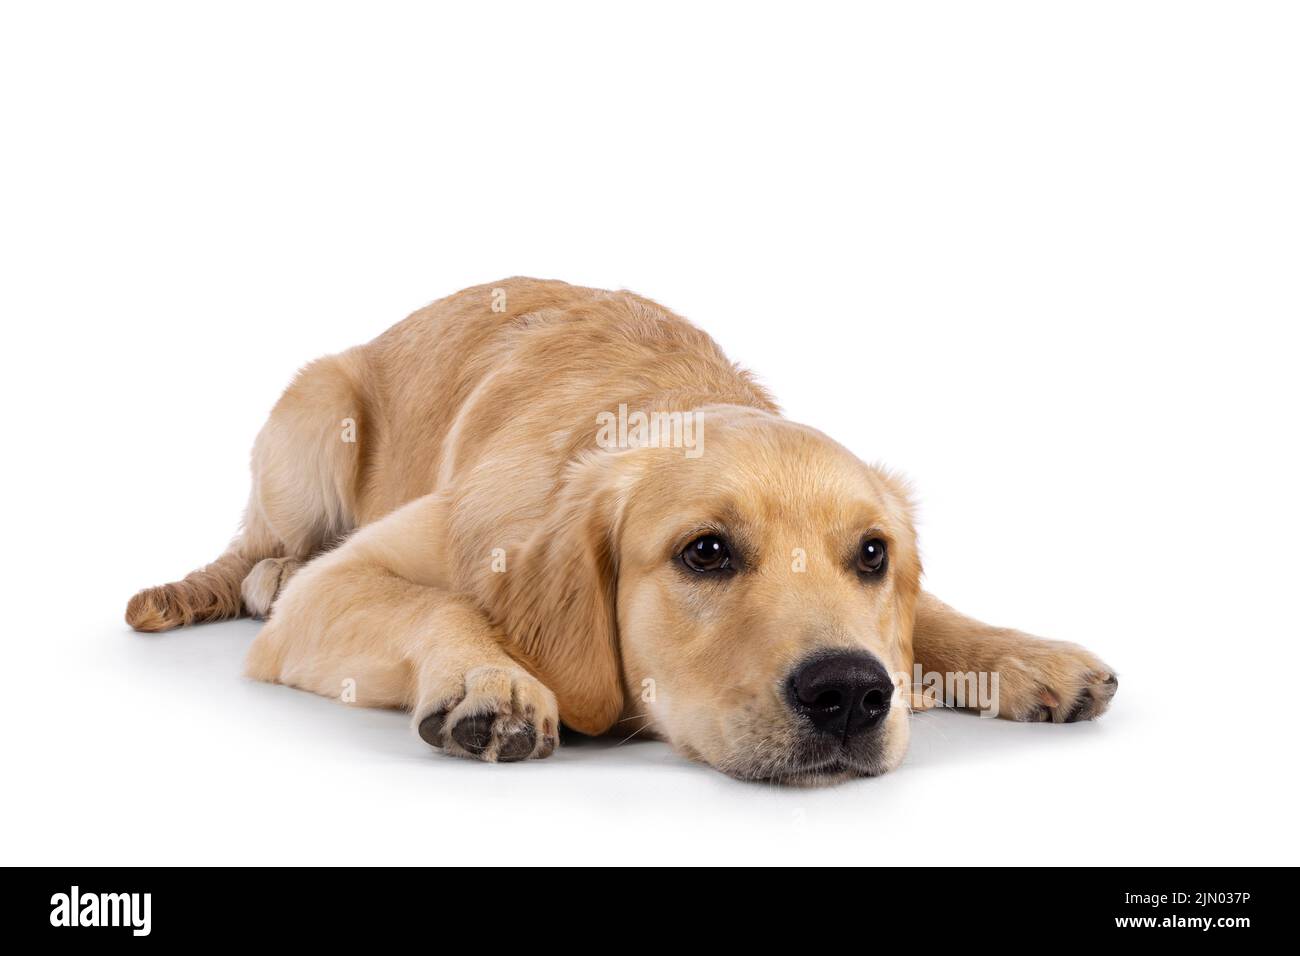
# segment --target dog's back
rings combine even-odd
[[[669,310],[633,293],[598,290],[552,281],[517,278],[467,289],[418,311],[363,348],[376,382],[372,458],[365,478],[363,524],[422,494],[451,487],[462,473],[503,448],[522,448],[534,456],[546,455],[555,470],[593,440],[596,415],[624,403],[640,408],[650,396],[672,395],[674,409],[724,402],[776,409],[767,394],[729,361],[709,336]]]

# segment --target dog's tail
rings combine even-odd
[[[227,551],[213,562],[189,574],[182,580],[142,590],[130,599],[125,614],[126,622],[136,631],[157,632],[192,624],[238,617],[244,612],[240,585],[256,563],[270,554],[250,553],[243,535],[233,541]]]

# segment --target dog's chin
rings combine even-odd
[[[771,778],[770,782],[788,786],[801,787],[817,787],[834,785],[856,778],[872,776],[885,772],[885,768],[872,766],[859,766],[846,762],[834,761],[817,767],[791,771]]]
[[[730,775],[742,780],[798,787],[819,787],[842,783],[856,778],[878,776],[892,769],[878,753],[856,755],[841,750],[832,754],[793,755],[789,761],[778,767],[757,768],[750,772],[734,772]]]

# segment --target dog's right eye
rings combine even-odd
[[[707,534],[694,539],[682,552],[681,559],[684,565],[692,571],[703,573],[725,571],[731,568],[731,555],[727,544],[719,535]]]

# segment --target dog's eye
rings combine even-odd
[[[869,575],[879,575],[886,568],[887,550],[886,543],[880,538],[870,538],[863,541],[858,558],[858,568],[861,573]]]
[[[715,572],[729,570],[731,566],[731,555],[726,543],[719,535],[707,534],[694,539],[682,552],[681,559],[687,568],[697,572]]]

